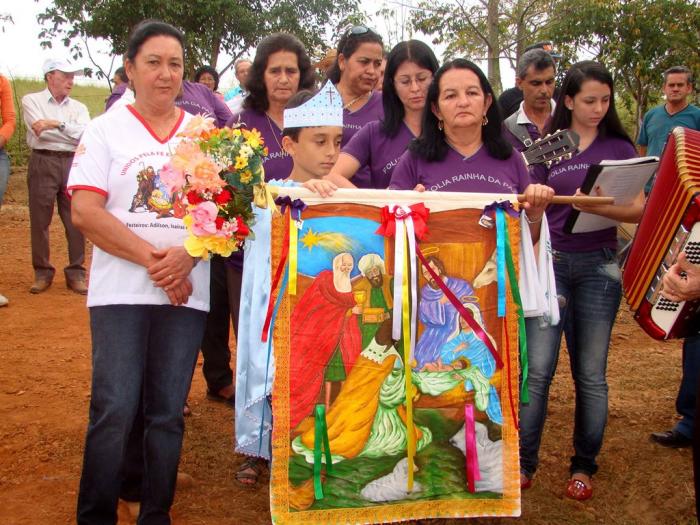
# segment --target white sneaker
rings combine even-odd
[[[0,294],[0,307],[7,306],[9,303],[9,301],[4,295]]]

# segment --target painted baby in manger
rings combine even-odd
[[[272,433],[271,510],[274,523],[376,523],[435,517],[519,516],[520,512],[517,415],[521,362],[526,362],[522,315],[532,307],[523,304],[518,289],[532,287],[520,275],[520,222],[507,195],[423,193],[341,189],[325,200],[301,188],[279,188],[282,213],[261,215],[271,233],[250,249],[269,251],[268,304],[262,332],[268,351],[254,358],[266,365],[265,382],[271,392]],[[270,427],[269,406],[259,434]],[[484,215],[491,215],[490,227],[484,227]]]

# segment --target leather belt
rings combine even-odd
[[[66,158],[73,157],[75,152],[71,151],[60,151],[41,149],[33,149],[32,152],[43,155],[57,157],[62,158]]]

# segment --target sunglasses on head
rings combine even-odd
[[[365,34],[370,32],[374,32],[372,29],[366,26],[362,25],[355,25],[350,28],[347,32],[347,36],[357,36]]]

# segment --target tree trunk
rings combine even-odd
[[[217,30],[217,34],[213,38],[213,39],[210,51],[209,61],[209,65],[216,69],[217,67],[217,63],[221,45],[221,34]]]
[[[648,95],[646,90],[640,86],[637,102],[637,108],[635,117],[635,139],[638,138],[642,120],[647,110],[648,104]]]
[[[526,46],[526,40],[528,33],[528,29],[526,23],[527,17],[524,16],[524,12],[527,4],[526,0],[518,0],[516,7],[515,17],[514,18],[516,22],[516,38],[515,63],[515,69],[523,53]]]
[[[499,57],[501,48],[500,41],[498,23],[499,0],[488,0],[487,15],[487,34],[488,42],[487,46],[488,60],[488,71],[487,76],[497,97],[502,91],[502,85],[501,81]]]

